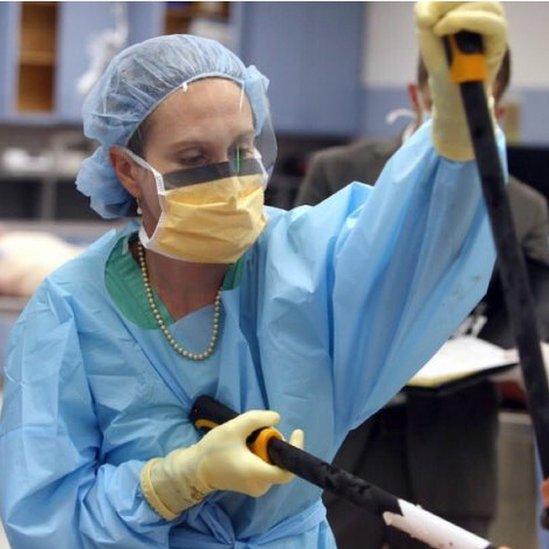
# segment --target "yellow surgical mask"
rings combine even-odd
[[[228,162],[170,173],[164,176],[142,159],[128,151],[136,162],[151,171],[155,177],[161,210],[161,214],[153,234],[149,237],[142,225],[139,232],[140,240],[146,248],[175,259],[200,263],[219,263],[230,264],[236,262],[257,239],[265,227],[266,219],[264,212],[264,188],[268,178],[259,158],[243,159],[238,168],[234,169]]]

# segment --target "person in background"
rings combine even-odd
[[[364,139],[351,144],[323,150],[313,155],[297,196],[295,205],[316,205],[353,181],[362,181],[372,184],[376,181],[388,160],[402,144],[421,124],[431,111],[432,103],[427,71],[420,57],[417,67],[416,82],[408,84],[407,89],[411,106],[415,114],[415,118],[402,133],[389,140]],[[547,202],[542,194],[510,175],[507,187],[511,204],[513,218],[519,241],[527,257],[549,266],[549,219]],[[511,76],[511,55],[509,49],[505,55],[495,81],[493,90],[496,116],[501,120],[505,115],[505,107],[501,102],[509,85]]]
[[[493,383],[485,381],[442,398],[399,394],[390,404],[349,434],[335,458],[335,464],[406,499],[416,502],[428,509],[482,536],[486,536],[496,510],[497,465],[496,454],[498,395]],[[420,57],[417,69],[417,82],[408,84],[407,90],[415,118],[403,133],[388,141],[371,139],[328,149],[315,153],[297,196],[296,206],[318,204],[352,181],[375,182],[391,156],[420,126],[431,110],[432,102],[427,70]],[[339,547],[346,549],[362,548],[364,536],[371,540],[369,547],[375,548],[387,543],[392,547],[424,547],[385,525],[377,518],[326,492],[324,496],[330,522]],[[508,189],[512,211],[519,240],[526,256],[546,269],[549,264],[549,221],[545,197],[510,175]],[[500,120],[506,112],[501,100],[509,84],[511,73],[511,57],[507,50],[493,87],[496,115]],[[502,344],[501,314],[494,314],[486,326],[490,339]]]

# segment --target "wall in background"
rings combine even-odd
[[[385,115],[395,108],[408,106],[405,83],[413,79],[417,57],[417,46],[414,34],[413,4],[408,2],[320,3],[282,3],[234,2],[231,6],[235,48],[247,62],[257,64],[271,79],[270,94],[276,130],[285,134],[349,137],[357,135],[391,136],[403,125],[387,126]],[[514,82],[508,98],[521,104],[522,140],[527,143],[549,143],[549,72],[545,67],[545,56],[549,49],[549,3],[518,2],[505,4],[509,16],[510,34],[514,57]],[[68,2],[59,6],[59,62],[57,66],[56,96],[59,107],[51,117],[41,121],[45,125],[62,122],[80,125],[80,97],[75,92],[75,80],[88,67],[87,46],[94,35],[113,26],[111,8],[106,4]],[[0,68],[5,77],[0,88],[0,114],[5,115],[1,122],[13,122],[10,110],[14,100],[14,69],[17,37],[12,36],[17,23],[18,3],[8,2],[0,5],[0,26],[8,31],[0,35]],[[129,5],[130,41],[141,40],[162,32],[166,3],[143,2]],[[20,117],[23,124],[38,123],[37,117],[27,120]]]
[[[413,80],[418,52],[413,23],[413,4],[406,2],[373,2],[364,5],[364,32],[361,83],[362,110],[361,115],[361,134],[369,136],[389,136],[394,134],[396,127],[390,127],[385,122],[385,116],[391,109],[407,106],[406,82]],[[504,2],[509,22],[509,39],[513,55],[513,82],[506,98],[521,105],[521,140],[526,143],[549,143],[549,71],[547,67],[547,55],[549,51],[549,2]]]
[[[94,64],[90,51],[109,51],[105,44],[120,46],[117,37],[124,35],[122,22],[126,22],[129,33],[127,45],[164,33],[187,32],[225,37],[247,63],[256,64],[272,81],[270,93],[275,129],[283,133],[348,136],[357,135],[360,106],[360,86],[359,79],[362,49],[363,4],[355,2],[237,2],[225,4],[221,2],[128,2],[124,3],[66,2],[62,3],[8,2],[0,5],[0,28],[10,32],[0,32],[0,73],[5,77],[0,83],[0,123],[41,124],[52,126],[59,123],[79,124],[83,97],[78,91],[78,81]],[[227,5],[222,14],[209,12],[217,5]]]
[[[357,114],[360,110],[360,89],[359,80],[361,57],[363,4],[350,2],[250,2],[241,4],[241,10],[238,52],[246,64],[255,64],[270,80],[269,95],[275,129],[282,133],[348,136],[356,134],[358,129]]]

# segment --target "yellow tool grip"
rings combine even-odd
[[[197,429],[205,429],[209,430],[214,428],[218,426],[219,424],[211,420],[207,419],[200,418],[195,421],[195,425]]]
[[[278,430],[272,427],[261,429],[253,442],[249,444],[250,450],[264,461],[270,464],[273,464],[268,453],[268,443],[273,438],[284,440],[284,438]]]
[[[485,57],[483,53],[463,53],[458,46],[456,35],[451,35],[447,37],[449,42],[451,54],[450,76],[452,81],[457,84],[468,82],[481,81],[485,81],[488,76],[488,72]]]
[[[276,429],[272,427],[267,427],[253,433],[248,439],[248,446],[250,450],[264,461],[270,464],[273,464],[268,454],[268,443],[272,438],[276,438],[280,440],[284,440],[283,435]],[[200,418],[195,420],[194,425],[199,429],[211,430],[218,426],[219,424],[209,419]]]

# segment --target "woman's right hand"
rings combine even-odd
[[[280,419],[279,413],[271,411],[249,411],[211,430],[196,444],[190,447],[173,451],[164,458],[157,458],[150,461],[144,466],[141,475],[141,490],[151,506],[165,518],[170,521],[184,510],[199,502],[207,494],[215,490],[225,490],[238,492],[255,497],[265,494],[273,484],[282,484],[291,481],[293,477],[291,473],[273,465],[267,463],[250,451],[246,443],[248,436],[258,429],[275,425]],[[304,434],[302,430],[296,430],[292,433],[289,443],[303,449]]]
[[[267,463],[250,451],[245,441],[249,435],[260,428],[273,426],[279,422],[280,418],[279,414],[273,411],[249,411],[234,419],[209,431],[196,446],[200,454],[197,474],[205,484],[216,490],[227,490],[239,492],[255,497],[263,496],[273,484],[281,484],[289,482],[293,478],[293,474],[276,466]],[[295,429],[290,438],[290,444],[302,449],[304,438],[303,431]]]

